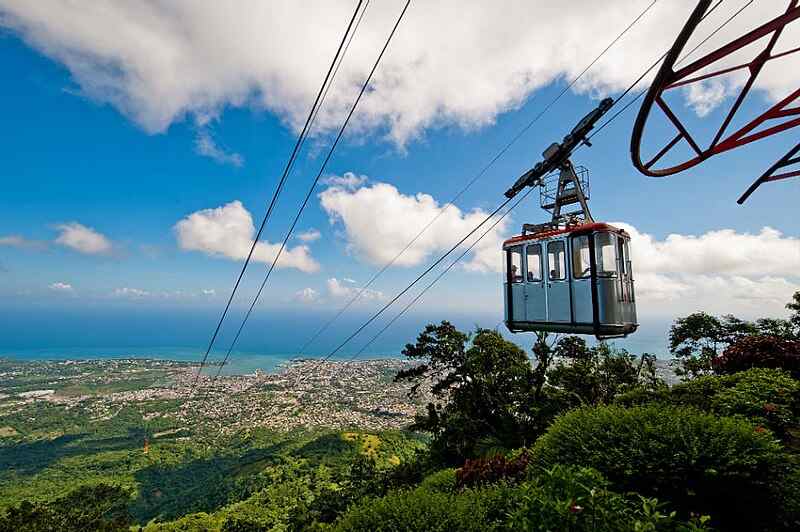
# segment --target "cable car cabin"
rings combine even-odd
[[[505,322],[510,332],[545,331],[578,334],[592,334],[599,338],[622,337],[634,332],[638,326],[637,321],[631,263],[629,256],[629,235],[623,230],[604,223],[585,223],[526,234],[509,239],[503,245],[505,273]]]

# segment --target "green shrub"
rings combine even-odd
[[[743,416],[758,424],[765,426],[782,437],[786,435],[789,428],[798,424],[798,411],[800,407],[800,381],[796,380],[786,371],[774,369],[756,368],[726,376],[703,376],[674,386],[668,390],[652,392],[639,389],[627,393],[619,397],[615,403],[624,406],[636,406],[651,403],[666,403],[676,405],[692,406],[701,410],[727,416]]]
[[[508,487],[500,486],[491,489],[479,490],[465,490],[459,493],[442,493],[418,488],[414,490],[393,492],[385,497],[365,500],[350,509],[336,524],[335,529],[341,531],[360,531],[369,532],[398,531],[442,532],[502,530],[506,515],[517,494]]]
[[[657,499],[651,499],[635,495],[627,497],[609,490],[609,484],[600,473],[593,469],[557,465],[536,475],[534,479],[520,486],[521,498],[510,514],[509,525],[510,530],[540,530],[544,531],[559,530],[590,530],[594,532],[633,530],[705,530],[706,518],[698,519],[691,523],[682,523],[678,521],[674,512],[667,514]]]
[[[627,407],[636,406],[640,406],[652,403],[663,402],[668,402],[670,389],[666,388],[657,390],[647,389],[643,387],[637,387],[616,397],[613,404]]]
[[[781,447],[767,430],[757,431],[751,423],[741,419],[718,417],[692,408],[663,405],[626,408],[615,406],[579,409],[560,417],[534,447],[534,463],[547,468],[557,464],[573,464],[595,468],[604,474],[616,489],[633,491],[671,501],[684,513],[711,514],[717,524],[726,528],[744,526],[751,531],[760,528],[777,514],[776,502],[771,492],[770,482],[781,482],[784,458]]]
[[[607,481],[596,471],[585,468],[557,466],[515,487],[504,483],[452,493],[431,491],[421,488],[410,491],[394,492],[382,498],[366,500],[349,510],[334,526],[337,531],[473,531],[512,530],[544,531],[561,530],[594,532],[640,530],[668,531],[705,530],[705,526],[699,522],[695,525],[678,522],[675,515],[667,515],[658,501],[634,496],[628,497],[607,490]]]
[[[758,423],[762,423],[773,431],[784,434],[789,427],[797,424],[797,408],[800,403],[800,381],[794,380],[788,372],[774,369],[752,369],[722,378],[723,388],[713,396],[711,402],[711,410],[722,415],[742,415]]]
[[[799,457],[795,456],[790,472],[783,478],[780,484],[776,483],[773,486],[773,496],[777,500],[780,511],[776,519],[778,525],[787,530],[800,530],[800,464],[796,463]]]
[[[457,484],[456,477],[456,470],[452,468],[448,468],[436,472],[428,476],[421,482],[420,487],[421,488],[428,491],[445,493],[454,492]]]

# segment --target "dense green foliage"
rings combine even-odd
[[[640,381],[641,370],[636,361],[636,357],[623,349],[615,349],[602,343],[590,349],[582,338],[574,337],[564,337],[556,345],[554,351],[554,363],[546,373],[547,383],[551,390],[550,395],[559,395],[564,402],[570,406],[607,404],[620,394],[638,385],[647,386],[647,382],[652,386],[658,386],[657,382],[652,379],[648,381]]]
[[[292,511],[304,512],[313,506],[314,494],[342,491],[352,485],[354,477],[372,478],[374,471],[384,471],[395,461],[411,462],[422,445],[418,439],[399,432],[385,432],[378,434],[381,444],[375,459],[370,459],[368,469],[353,473],[364,462],[360,443],[350,441],[337,432],[323,431],[277,434],[264,431],[252,431],[249,437],[221,442],[220,447],[212,450],[187,442],[165,439],[153,443],[148,454],[143,454],[139,437],[101,435],[93,436],[64,436],[51,440],[0,447],[0,458],[5,466],[0,471],[0,502],[3,506],[18,505],[25,499],[35,504],[56,501],[66,493],[88,482],[114,484],[123,487],[133,495],[127,505],[136,522],[145,523],[153,519],[166,521],[194,513],[212,513],[256,495],[251,504],[229,510],[236,519],[245,519],[241,515],[260,514],[261,501],[284,498],[274,511],[287,523]],[[224,520],[217,515],[206,520],[225,522],[227,512]],[[293,507],[288,500],[296,500]]]
[[[589,469],[557,466],[516,485],[501,482],[493,485],[456,491],[432,490],[424,484],[417,489],[397,491],[385,497],[369,499],[351,508],[336,524],[335,529],[341,531],[447,531],[523,530],[538,531],[566,530],[579,531],[667,530],[704,530],[705,526],[699,521],[692,524],[680,522],[673,514],[667,514],[658,501],[633,495],[626,496],[608,490],[608,484],[598,472]]]
[[[726,527],[749,525],[748,531],[756,529],[781,510],[771,495],[772,483],[779,483],[785,472],[783,450],[768,431],[758,430],[747,421],[703,413],[691,408],[660,405],[627,408],[612,406],[578,409],[560,417],[534,447],[534,460],[544,468],[557,464],[573,464],[592,467],[603,473],[618,489],[636,491],[670,501],[686,513],[710,513],[717,523]]]
[[[9,508],[4,515],[0,516],[0,532],[34,531],[41,532],[58,531],[62,532],[109,531],[126,530],[133,522],[128,510],[129,492],[119,487],[101,484],[83,486],[62,497],[48,503],[32,503],[26,500],[17,506]]]
[[[629,406],[639,405],[656,402],[695,407],[707,412],[728,416],[742,416],[752,421],[757,425],[763,425],[782,437],[787,435],[788,431],[800,423],[800,381],[793,378],[790,373],[781,370],[769,369],[753,369],[725,376],[705,376],[681,383],[672,387],[655,390],[646,390],[638,389],[622,395],[617,400],[618,404]]]

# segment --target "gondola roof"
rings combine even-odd
[[[544,239],[564,234],[584,234],[597,231],[617,233],[627,237],[628,235],[624,230],[607,223],[599,222],[583,223],[585,224],[570,225],[565,227],[548,229],[541,231],[516,236],[509,239],[503,243],[503,247],[527,241]]]

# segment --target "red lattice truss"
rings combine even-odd
[[[657,177],[672,175],[697,165],[710,157],[793,128],[800,124],[800,87],[734,132],[726,133],[730,124],[766,63],[799,52],[800,47],[773,54],[774,47],[786,26],[800,19],[799,0],[790,0],[786,11],[782,14],[686,66],[675,71],[674,66],[683,49],[709,8],[712,0],[701,0],[684,27],[661,67],[648,92],[635,122],[631,142],[631,153],[634,166],[646,175]],[[749,76],[736,100],[708,146],[702,149],[662,97],[666,91],[738,71],[749,70]],[[641,140],[647,119],[654,105],[659,107],[677,131],[676,135],[668,142],[649,160],[641,161]],[[794,157],[800,150],[800,142],[760,177],[740,199],[740,204],[762,183],[800,175],[800,169],[776,174],[780,170],[800,162],[800,157]],[[767,41],[762,50],[749,62],[699,75],[698,72],[764,37]],[[675,147],[683,139],[691,146],[690,158],[672,166],[657,167],[657,163]],[[784,121],[757,131],[755,129],[779,119]]]

